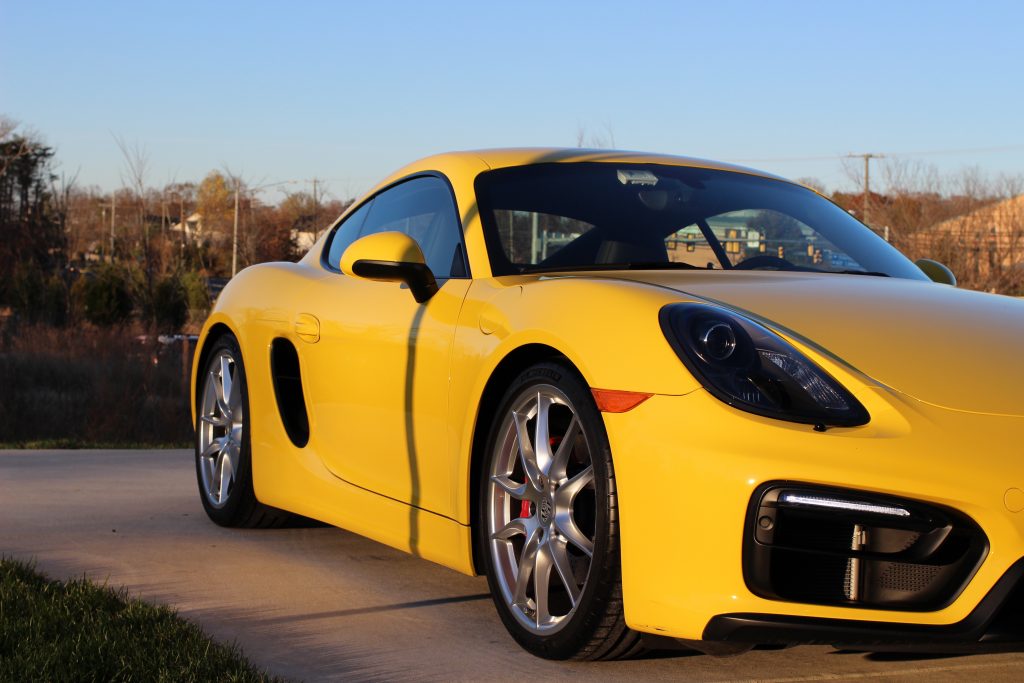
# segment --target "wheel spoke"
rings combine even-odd
[[[574,414],[553,456],[549,476],[554,481],[559,482],[563,480],[567,477],[567,470],[569,457],[573,449],[573,444],[576,438],[576,433],[579,428],[579,422],[575,414]]]
[[[513,604],[525,608],[529,602],[526,592],[536,561],[536,555],[538,551],[539,539],[541,531],[538,527],[532,531],[524,545],[518,564],[518,570],[513,595]]]
[[[573,502],[578,493],[593,482],[594,477],[593,466],[591,465],[578,473],[559,488],[556,492],[556,502],[559,508],[571,508]]]
[[[568,593],[573,607],[575,607],[578,602],[581,592],[576,582],[574,573],[571,566],[566,548],[565,542],[559,539],[553,539],[549,545],[552,563]]]
[[[538,391],[537,398],[537,412],[535,420],[535,437],[534,441],[535,457],[538,468],[543,473],[549,475],[551,470],[553,460],[550,442],[550,408],[553,402],[550,397]]]
[[[212,425],[216,427],[223,427],[227,425],[227,421],[225,420],[223,416],[213,415],[201,415],[200,420],[205,423]]]
[[[209,445],[205,448],[201,454],[201,458],[207,459],[217,454],[222,450],[224,440],[222,436],[221,438],[214,438]]]
[[[228,403],[233,387],[233,380],[231,372],[231,367],[230,358],[225,355],[220,356],[219,398]]]
[[[552,562],[549,543],[543,543],[538,547],[535,557],[533,573],[535,609],[535,622],[538,628],[544,625],[550,620],[549,597]]]
[[[511,480],[508,476],[494,475],[490,478],[494,484],[511,496],[520,500],[531,497],[528,494],[533,490],[526,482],[520,483]]]
[[[580,530],[572,517],[571,511],[565,511],[555,515],[555,526],[559,532],[570,542],[581,550],[588,556],[592,556],[593,552],[593,542],[584,535]]]
[[[201,465],[204,477],[204,486],[208,494],[212,497],[215,478],[218,466],[218,456],[221,448],[219,444],[213,444],[206,450],[210,451],[216,449],[216,451],[210,455],[201,459]]]
[[[519,535],[528,536],[528,529],[522,517],[511,520],[503,527],[495,532],[491,535],[491,540],[509,540],[513,537]]]
[[[527,482],[537,491],[542,491],[543,487],[541,480],[541,471],[538,465],[533,445],[530,441],[527,426],[528,417],[518,413],[513,413],[513,418],[516,426],[519,458],[527,478]]]
[[[232,461],[231,449],[227,449],[222,453],[219,482],[219,502],[222,503],[226,501],[229,492],[229,488],[234,478],[234,469]]]
[[[219,490],[220,483],[223,474],[224,458],[224,450],[220,449],[212,461],[211,474],[207,489],[210,493],[211,499],[215,499]],[[222,502],[218,500],[214,502]]]
[[[219,375],[216,379],[217,397],[217,405],[223,415],[230,421],[232,413],[230,398],[235,383],[232,376],[230,358],[223,354],[219,359]]]
[[[220,382],[214,370],[210,370],[208,374],[206,385],[206,397],[203,404],[209,406],[205,412],[208,414],[214,414],[218,411],[225,416],[222,406],[222,402],[219,394],[220,390],[219,386]]]

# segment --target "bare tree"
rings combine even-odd
[[[134,194],[137,207],[137,217],[139,231],[143,235],[144,241],[148,248],[149,238],[148,223],[146,219],[146,178],[149,168],[149,154],[137,141],[129,145],[122,137],[114,135],[114,138],[122,154],[125,166],[122,176],[122,182],[129,186]]]
[[[606,149],[612,149],[616,148],[616,142],[613,128],[610,123],[603,123],[603,130],[596,132],[589,132],[586,126],[578,123],[576,139],[576,146],[579,148]]]
[[[5,145],[4,154],[0,155],[0,176],[5,175],[10,166],[17,160],[31,153],[31,142],[28,135],[14,136],[15,132],[19,126],[18,122],[0,115],[0,144]]]

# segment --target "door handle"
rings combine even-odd
[[[315,316],[305,313],[297,314],[294,325],[295,332],[299,338],[308,343],[315,343],[319,341],[320,337],[320,322]]]

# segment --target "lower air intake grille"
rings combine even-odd
[[[959,512],[945,507],[859,491],[780,482],[762,486],[752,499],[744,540],[744,576],[752,592],[763,597],[806,603],[921,611],[940,609],[951,602],[965,587],[987,552],[987,538],[975,522]]]

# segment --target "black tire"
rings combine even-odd
[[[509,387],[492,419],[479,484],[478,535],[490,591],[500,617],[514,639],[526,650],[542,658],[590,660],[635,656],[642,648],[640,634],[626,626],[623,610],[615,481],[608,438],[588,385],[573,367],[559,362],[545,362],[523,371]],[[532,478],[525,473],[520,439],[522,433],[537,443],[537,425],[543,418],[549,445],[546,453],[535,452],[539,475]],[[547,566],[547,598],[537,601],[539,567]],[[579,482],[589,478],[582,449],[588,451],[592,480],[579,489]],[[518,602],[516,596],[523,574],[534,584],[523,589]],[[585,566],[587,540],[592,544],[589,566]],[[510,489],[521,480],[522,499]],[[560,524],[576,530],[566,534]],[[536,409],[528,408],[536,394]],[[529,560],[527,548],[537,548]],[[534,561],[528,572],[519,570]],[[549,463],[546,475],[541,460]],[[561,447],[568,440],[568,453]],[[524,417],[534,410],[533,418]]]
[[[197,481],[202,504],[210,519],[222,527],[265,528],[282,526],[290,520],[289,513],[263,504],[258,501],[253,487],[249,404],[245,370],[238,342],[232,334],[223,334],[215,340],[197,377],[195,440],[195,458]],[[222,360],[226,358],[230,359],[226,365],[231,369],[231,387],[237,386],[236,409],[240,406],[241,415],[237,423],[214,425],[204,418],[220,420],[225,417],[220,408],[208,406],[207,391],[216,391],[222,368]],[[229,458],[233,476],[229,485],[214,492],[210,490],[208,484],[217,471],[216,462],[223,462],[224,456]],[[211,443],[229,437],[228,452],[204,456],[204,449],[212,448]],[[220,493],[227,491],[221,499]]]

